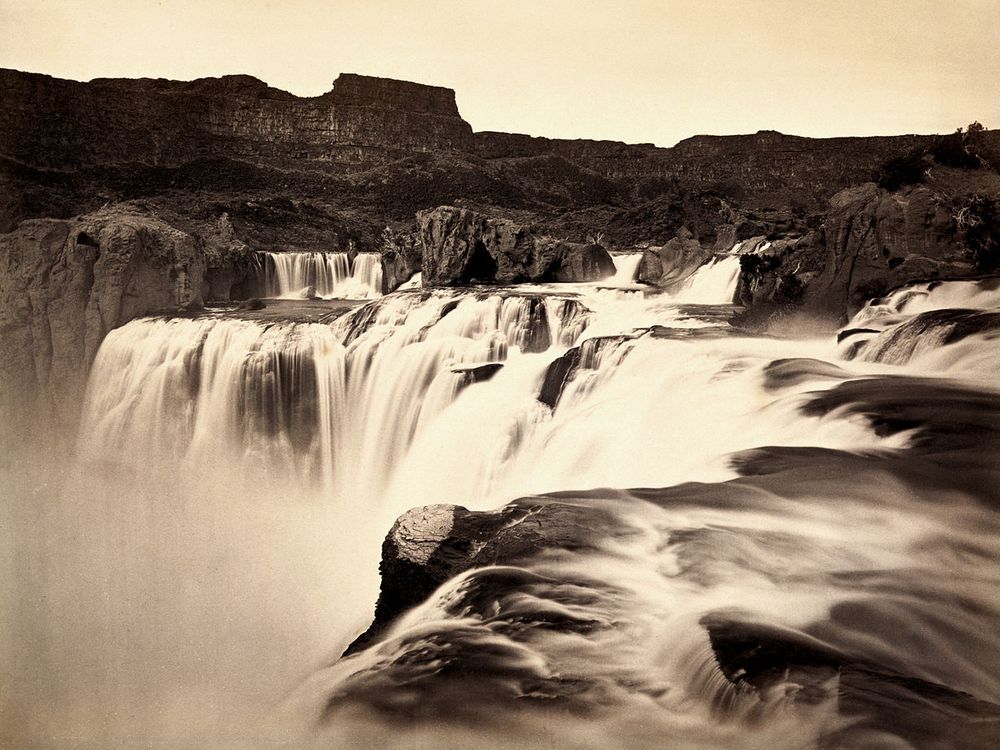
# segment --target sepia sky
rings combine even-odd
[[[301,96],[326,92],[339,72],[357,72],[454,87],[461,112],[476,130],[499,130],[555,137],[589,137],[670,145],[689,135],[743,133],[766,129],[813,136],[948,132],[975,119],[992,128],[1000,127],[1000,0],[621,0],[617,2],[442,0],[427,2],[377,0],[0,0],[0,66],[82,80],[103,76],[191,78],[245,72]]]

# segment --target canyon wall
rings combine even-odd
[[[273,88],[250,76],[228,76],[190,81],[99,79],[83,83],[9,70],[0,70],[0,156],[34,167],[65,170],[98,165],[132,163],[170,167],[198,158],[225,157],[275,165],[379,162],[409,152],[471,150],[472,129],[460,116],[451,89],[350,74],[339,75],[331,92],[315,98],[301,98]]]
[[[476,153],[488,159],[512,158],[556,154],[612,179],[671,179],[692,190],[717,189],[759,206],[808,205],[824,200],[841,188],[867,181],[884,161],[914,148],[928,146],[936,136],[917,135],[829,138],[821,139],[787,135],[772,131],[762,131],[751,135],[717,136],[697,136],[683,140],[669,149],[646,144],[628,144],[610,141],[546,139],[514,134],[483,132],[475,134]]]
[[[340,74],[329,93],[309,98],[297,97],[249,76],[236,75],[182,82],[159,79],[98,79],[84,83],[10,70],[0,70],[0,157],[36,168],[69,170],[113,164],[139,164],[172,167],[201,158],[227,158],[285,168],[363,169],[413,153],[456,153],[488,164],[548,155],[560,157],[605,178],[633,183],[672,181],[694,190],[718,189],[758,206],[798,203],[817,206],[841,188],[867,180],[877,166],[889,158],[930,142],[934,136],[911,136],[813,139],[765,131],[746,136],[694,136],[670,148],[610,141],[553,139],[497,132],[474,132],[459,114],[453,89],[353,74]]]

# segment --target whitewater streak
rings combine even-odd
[[[325,299],[368,299],[382,296],[382,272],[381,259],[379,253],[356,253],[352,259],[348,252],[310,252],[286,251],[282,252],[262,252],[257,254],[263,259],[265,296],[281,298],[301,298],[305,296],[313,296]]]
[[[815,622],[832,644],[990,701],[1000,701],[995,640],[1000,615],[988,592],[996,577],[980,564],[998,553],[991,512],[956,490],[940,490],[949,472],[933,473],[936,455],[906,457],[926,443],[906,419],[872,425],[864,388],[874,388],[876,406],[908,383],[944,403],[949,367],[961,371],[963,385],[995,391],[989,360],[945,336],[912,357],[880,354],[879,337],[914,338],[897,328],[919,318],[906,304],[975,299],[992,315],[989,289],[937,289],[891,298],[851,323],[865,334],[797,341],[736,335],[727,325],[739,259],[725,256],[700,270],[672,296],[636,289],[634,256],[622,260],[615,284],[397,292],[369,302],[328,325],[218,317],[142,319],[109,333],[92,368],[78,445],[78,478],[60,553],[69,556],[59,582],[105,568],[112,583],[82,603],[59,589],[47,599],[51,623],[100,620],[104,597],[128,616],[100,621],[112,675],[87,704],[87,677],[62,669],[57,644],[93,643],[75,632],[57,634],[36,656],[63,682],[44,693],[53,717],[100,742],[152,726],[170,742],[186,732],[263,735],[253,717],[287,693],[304,672],[331,662],[368,623],[376,595],[378,545],[396,516],[416,506],[448,502],[483,511],[534,493],[579,490],[572,507],[612,519],[604,537],[506,569],[485,568],[456,578],[402,620],[379,646],[319,672],[292,699],[293,728],[320,729],[342,744],[433,743],[459,747],[487,742],[603,748],[614,743],[658,744],[667,735],[691,746],[821,746],[844,727],[833,682],[800,704],[794,677],[779,681],[766,707],[720,673],[701,618],[724,609],[802,635]],[[514,684],[538,698],[566,689],[570,713],[521,715],[502,699]],[[443,643],[482,667],[463,683],[463,663],[427,656]],[[510,584],[482,613],[472,595],[499,575]],[[238,622],[256,649],[244,665],[237,645],[218,642]],[[119,653],[135,641],[144,673],[120,675]],[[243,709],[220,709],[215,693],[236,694],[259,681]],[[91,551],[77,530],[104,523],[108,541]],[[205,671],[215,652],[227,654],[216,685]],[[133,697],[141,708],[121,717],[101,713]],[[593,622],[591,629],[563,632],[551,622]],[[172,675],[180,663],[184,689],[145,673]],[[423,724],[406,718],[411,705],[424,705]],[[499,726],[479,726],[486,704]],[[265,657],[277,684],[268,684],[259,665]],[[801,456],[819,462],[795,474]],[[132,534],[143,543],[119,551]],[[900,742],[877,733],[862,740]],[[131,581],[130,565],[147,573]]]

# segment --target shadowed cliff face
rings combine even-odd
[[[207,248],[190,235],[156,219],[136,213],[108,210],[69,221],[49,219],[24,222],[16,232],[0,238],[0,413],[11,420],[2,434],[9,439],[27,440],[34,431],[56,428],[72,433],[90,364],[107,332],[141,315],[199,308],[210,279],[228,260],[221,246]]]
[[[988,248],[983,250],[979,233],[983,223],[971,225],[964,217],[978,204],[992,205],[995,199],[984,196],[1000,196],[1000,177],[985,168],[969,172],[936,167],[933,181],[888,192],[871,183],[841,191],[831,199],[821,225],[799,234],[780,238],[753,255],[744,256],[737,300],[748,308],[740,323],[753,327],[766,323],[770,318],[806,313],[840,324],[869,301],[914,281],[969,277],[990,271],[987,255],[995,252],[995,226],[989,230]]]
[[[4,156],[32,166],[59,169],[119,163],[173,166],[201,157],[230,157],[263,164],[377,163],[409,151],[470,150],[472,130],[459,116],[452,90],[356,75],[339,76],[330,93],[314,98],[298,98],[248,76],[229,76],[186,83],[172,81],[99,79],[86,84],[5,70],[0,71],[0,131],[5,134],[0,150]]]

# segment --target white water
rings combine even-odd
[[[376,596],[379,541],[398,514],[418,505],[449,502],[484,511],[528,493],[731,480],[731,453],[760,446],[804,446],[860,452],[899,451],[911,443],[908,431],[879,438],[864,420],[836,410],[820,418],[801,413],[811,395],[848,379],[902,369],[840,360],[833,340],[794,341],[733,336],[713,311],[679,310],[677,304],[725,305],[733,296],[736,257],[703,267],[674,298],[628,291],[633,273],[619,265],[622,292],[586,285],[477,294],[415,291],[386,295],[328,326],[224,319],[145,319],[110,332],[94,364],[80,432],[77,485],[59,501],[68,509],[39,520],[26,505],[23,524],[56,524],[56,545],[37,552],[49,597],[40,606],[48,629],[30,653],[33,698],[48,708],[43,719],[15,713],[30,738],[66,732],[90,744],[129,743],[202,744],[209,737],[262,739],[260,719],[312,671],[330,662],[367,623]],[[892,570],[949,571],[958,577],[978,574],[980,555],[1000,552],[982,538],[983,513],[956,497],[914,511],[909,490],[884,475],[857,482],[836,474],[822,503],[758,490],[746,507],[616,505],[614,492],[603,499],[628,531],[574,557],[562,551],[531,570],[572,588],[583,578],[609,584],[595,605],[565,605],[557,592],[548,606],[593,614],[616,626],[587,636],[543,633],[524,643],[500,627],[479,631],[484,654],[495,647],[543,677],[558,674],[602,684],[592,720],[509,716],[504,730],[476,729],[478,721],[442,738],[432,724],[386,725],[373,712],[343,715],[332,729],[336,743],[374,746],[441,742],[452,747],[510,743],[599,747],[653,743],[674,735],[693,746],[809,746],[837,720],[828,701],[809,710],[772,710],[763,726],[714,715],[710,702],[734,688],[715,669],[698,618],[707,611],[737,607],[797,629],[858,592],[830,582],[831,569],[876,576]],[[384,647],[320,673],[296,693],[289,730],[309,736],[331,691],[355,689],[358,670],[367,669],[388,701],[399,686],[390,675],[409,653],[405,636],[470,623],[447,612],[446,602],[462,600],[459,580],[407,617]],[[986,665],[946,668],[928,658],[919,673],[994,700],[999,690]],[[590,341],[553,410],[537,400],[547,367],[571,346]],[[809,372],[778,387],[767,386],[766,365],[787,356],[836,361],[842,375]],[[503,363],[490,380],[468,384],[469,366]],[[976,663],[980,623],[970,614],[966,663]],[[708,535],[689,552],[670,538],[690,532]],[[522,610],[545,600],[544,587],[521,599]],[[944,542],[962,528],[963,558]],[[656,339],[645,330],[663,325],[669,335]],[[980,597],[981,584],[967,585],[969,597]],[[928,634],[923,652],[941,645]]]
[[[893,292],[885,298],[869,303],[856,314],[846,328],[855,328],[897,322],[903,317],[911,317],[919,313],[950,308],[985,310],[1000,309],[1000,280],[992,281],[952,281],[925,283],[904,287]]]
[[[715,258],[686,280],[673,296],[674,302],[686,304],[732,304],[740,268],[739,256],[731,255]]]
[[[261,252],[264,262],[266,296],[281,298],[301,298],[310,294],[325,299],[370,299],[382,295],[382,269],[379,253],[357,253],[352,262],[347,252]]]
[[[616,253],[612,254],[612,259],[614,263],[616,271],[614,275],[609,279],[604,280],[604,285],[619,287],[629,287],[635,283],[639,265],[643,256],[643,252],[637,252],[633,253]]]
[[[985,279],[978,281],[951,281],[919,284],[896,290],[885,298],[871,302],[859,311],[843,330],[851,333],[841,345],[841,351],[847,355],[868,361],[900,365],[911,363],[926,372],[957,376],[991,385],[1000,366],[1000,352],[995,344],[1000,335],[995,326],[987,326],[983,331],[969,334],[959,340],[953,340],[961,318],[954,317],[954,311],[971,311],[960,314],[966,322],[1000,313],[1000,279]],[[927,313],[946,313],[937,320],[927,321]]]

